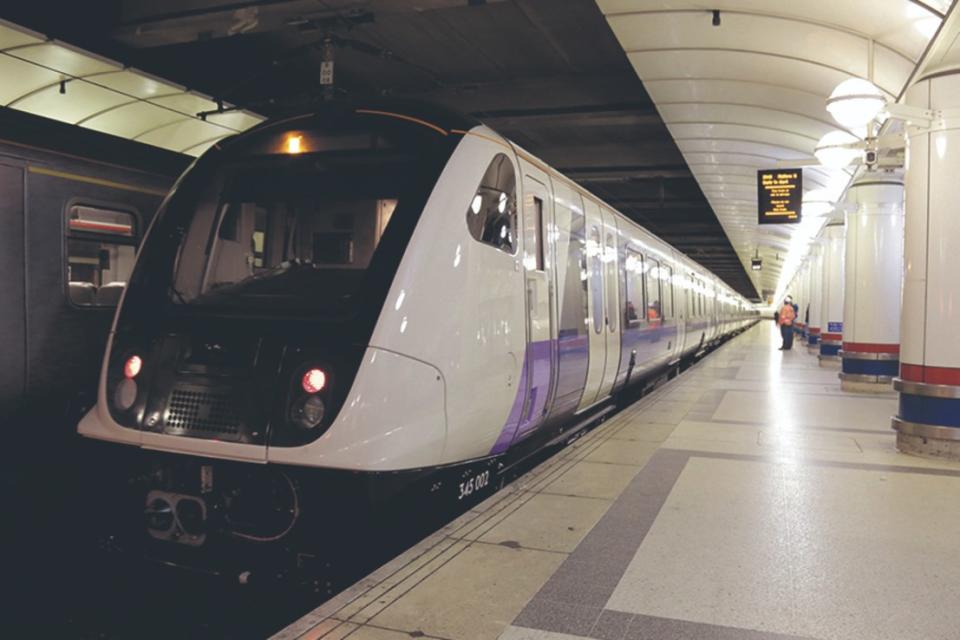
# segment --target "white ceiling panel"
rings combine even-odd
[[[254,114],[242,111],[234,111],[220,114],[212,114],[208,116],[207,121],[238,131],[242,131],[252,127],[264,120],[261,117]]]
[[[802,165],[805,190],[819,189],[839,197],[853,172],[816,167],[812,155],[818,139],[839,127],[825,110],[825,100],[839,83],[851,77],[870,79],[893,99],[900,95],[949,4],[949,0],[930,0],[931,11],[910,0],[711,0],[596,0],[651,97],[745,266],[754,252],[775,249],[779,254],[804,242],[794,242],[816,224],[757,226],[756,221],[756,173],[757,169]],[[781,283],[779,268],[749,273],[759,289],[774,289]],[[799,263],[793,254],[783,256],[784,274]],[[720,26],[712,26],[713,11],[720,10]]]
[[[59,82],[61,76],[57,72],[42,68],[21,60],[0,54],[0,104],[7,106],[19,99],[36,91]]]
[[[184,119],[183,115],[176,112],[141,101],[124,104],[108,111],[92,116],[85,120],[78,122],[81,126],[106,133],[132,139],[165,125]]]
[[[666,105],[692,103],[739,105],[762,107],[779,112],[805,115],[813,118],[822,117],[828,121],[828,115],[823,112],[823,95],[790,88],[772,78],[765,78],[761,81],[753,82],[703,78],[693,79],[662,80],[648,79],[643,82],[652,99],[661,107]]]
[[[808,156],[812,154],[818,138],[779,129],[772,129],[761,126],[734,124],[701,122],[694,124],[680,123],[667,125],[677,142],[699,140],[745,142],[753,143],[757,142],[774,147],[786,149],[791,149]]]
[[[198,119],[183,119],[152,130],[133,139],[174,151],[183,152],[203,142],[215,141],[233,132],[212,123],[202,121]]]
[[[748,138],[741,139],[700,137],[678,140],[677,144],[682,152],[699,152],[730,153],[752,155],[760,159],[761,166],[770,167],[772,163],[782,160],[804,160],[810,158],[810,152],[804,148],[799,149],[776,145],[761,141],[753,141]]]
[[[45,38],[39,34],[20,28],[0,20],[0,50],[10,49],[16,47],[33,44],[38,44],[44,42]]]
[[[94,83],[141,100],[182,93],[184,89],[174,84],[163,81],[138,71],[129,69],[102,75],[89,79]]]
[[[747,125],[774,130],[783,130],[804,135],[817,141],[821,136],[838,127],[826,119],[816,119],[806,115],[748,105],[724,104],[701,102],[702,103],[658,104],[658,109],[666,124],[687,123],[701,123],[708,122]]]
[[[665,12],[661,13],[626,15],[610,23],[626,53],[669,50],[730,51],[748,50],[752,53],[791,59],[800,59],[811,64],[837,69],[850,75],[865,76],[867,72],[868,52],[868,40],[843,30],[816,23],[804,22],[773,16],[733,12],[723,17],[723,28],[703,28],[705,15],[699,12]],[[689,36],[695,30],[699,37],[693,42]],[[751,34],[748,40],[742,36],[746,33]]]
[[[78,50],[60,43],[48,42],[46,43],[18,48],[7,54],[69,76],[78,77],[121,70],[123,65]]]
[[[74,124],[94,114],[102,112],[130,100],[127,96],[81,81],[71,81],[64,86],[65,92],[61,94],[59,83],[28,95],[8,105],[25,112]]]
[[[728,51],[720,50],[700,51],[693,49],[684,50],[650,51],[628,53],[628,58],[638,72],[655,79],[721,79],[754,82],[772,81],[787,88],[802,90],[808,89],[827,97],[835,86],[852,75],[830,67],[826,67],[800,59],[775,56],[767,54],[755,54],[745,51]]]
[[[150,99],[151,103],[166,107],[187,115],[194,116],[198,113],[202,112],[215,110],[217,107],[216,103],[208,97],[193,93],[179,93],[174,95],[164,96]]]

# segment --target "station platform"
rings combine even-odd
[[[712,640],[957,638],[960,621],[955,595],[960,591],[960,508],[960,465],[897,453],[889,419],[896,411],[896,395],[857,395],[841,392],[836,370],[822,367],[802,346],[780,353],[777,329],[767,320],[731,341],[679,377],[654,391],[484,502],[275,636],[285,640],[400,640],[404,638],[535,640],[708,639]]]

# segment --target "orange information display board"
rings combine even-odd
[[[758,184],[758,224],[778,224],[799,222],[801,218],[802,194],[802,169],[790,169],[759,170],[757,174]]]

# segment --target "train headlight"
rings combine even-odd
[[[322,398],[316,395],[311,395],[302,398],[296,402],[292,408],[291,415],[292,421],[298,426],[306,430],[312,430],[321,424],[325,415],[326,407]]]
[[[138,388],[136,383],[132,378],[126,377],[116,386],[113,396],[114,406],[121,411],[126,411],[133,407],[137,398]]]

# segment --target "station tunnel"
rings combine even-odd
[[[956,638],[960,480],[960,260],[955,202],[960,195],[960,11],[953,0],[713,0],[117,0],[71,3],[10,1],[0,11],[0,217],[3,221],[0,408],[9,455],[2,476],[10,508],[2,543],[13,598],[3,624],[11,637],[174,637],[513,640],[734,638],[827,640]]]

